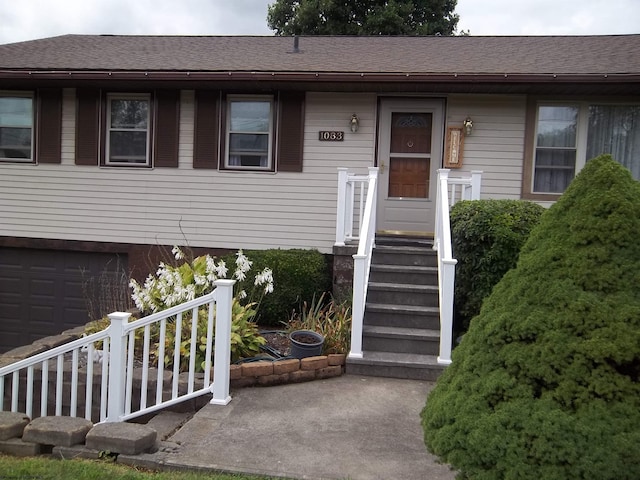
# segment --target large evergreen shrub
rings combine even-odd
[[[292,315],[293,310],[299,311],[303,302],[312,303],[315,294],[318,298],[323,293],[331,289],[331,277],[328,262],[324,255],[316,250],[292,249],[285,250],[279,249],[270,249],[266,250],[250,250],[244,252],[253,262],[253,272],[260,272],[265,266],[271,268],[273,273],[273,292],[262,299],[259,306],[257,322],[263,325],[270,325],[283,327],[282,322],[286,322]],[[250,275],[243,282],[239,282],[238,289],[250,289],[255,277]],[[235,260],[233,256],[223,257],[227,265],[233,265]]]
[[[538,224],[540,217],[545,210],[541,205],[521,200],[480,200],[458,202],[451,208],[451,222],[454,257],[458,260],[456,271],[455,305],[456,313],[456,330],[460,333],[467,330],[469,321],[480,312],[480,308],[484,299],[489,296],[493,288],[507,271],[515,267],[520,250],[527,239],[533,227]]]
[[[462,478],[487,479],[640,479],[640,184],[608,155],[589,161],[557,203],[546,212],[521,251],[517,267],[507,273],[496,286],[458,348],[453,352],[453,361],[430,394],[421,417],[428,449],[460,471]]]

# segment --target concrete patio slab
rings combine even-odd
[[[335,378],[268,388],[247,388],[232,393],[233,401],[227,406],[206,405],[169,440],[179,445],[175,451],[163,453],[161,463],[166,467],[223,470],[310,480],[327,479],[372,480],[377,479],[430,480],[453,480],[456,474],[446,465],[439,464],[425,449],[419,415],[432,384],[421,381],[345,375]]]

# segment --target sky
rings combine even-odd
[[[2,0],[0,4],[0,44],[16,42],[65,34],[136,34],[231,35],[272,35],[266,24],[267,6],[276,0],[22,0],[14,1]],[[458,29],[469,30],[470,35],[552,35],[619,34],[640,33],[640,0],[458,0],[456,11],[460,17]]]

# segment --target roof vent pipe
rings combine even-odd
[[[294,35],[294,40],[293,53],[299,53],[299,39],[298,35]]]

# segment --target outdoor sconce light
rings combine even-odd
[[[471,135],[473,128],[473,122],[471,118],[469,117],[468,117],[463,121],[463,125],[465,130],[465,134],[467,135]]]
[[[359,127],[359,119],[357,115],[355,114],[354,113],[351,117],[350,122],[350,128],[353,133],[357,132]]]

